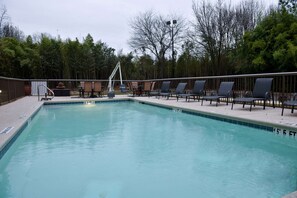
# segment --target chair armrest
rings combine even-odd
[[[250,91],[246,91],[244,95],[244,97],[252,97],[252,92]]]
[[[271,95],[270,92],[266,92],[265,95],[265,99],[271,99]]]
[[[233,91],[229,91],[227,94],[228,97],[231,97],[233,95]]]
[[[210,95],[213,96],[214,96],[218,95],[217,91],[212,91]]]
[[[192,90],[186,90],[186,92],[184,93],[188,94],[192,94]]]
[[[202,89],[198,91],[200,92],[199,93],[203,95],[206,95],[206,91]]]
[[[297,96],[297,93],[294,93],[292,98],[290,99],[292,100],[296,100]]]

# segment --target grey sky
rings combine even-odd
[[[89,33],[92,35],[95,41],[101,40],[117,50],[123,49],[125,53],[130,51],[127,42],[130,35],[129,21],[140,13],[151,9],[165,16],[175,13],[189,19],[192,17],[192,0],[141,0],[143,1],[135,0],[0,0],[0,4],[5,5],[9,15],[13,24],[21,29],[27,35],[37,33],[48,33],[54,36],[60,35],[62,39],[70,38],[72,39],[79,38],[80,40]],[[277,4],[279,0],[263,0],[264,5]],[[232,2],[241,1],[239,0],[233,0]]]

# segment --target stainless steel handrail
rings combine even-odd
[[[255,77],[259,77],[278,76],[288,76],[297,75],[297,72],[279,72],[277,73],[267,73],[247,74],[232,75],[214,76],[209,76],[189,77],[184,77],[172,78],[154,79],[140,80],[132,79],[128,80],[124,80],[122,81],[128,82],[135,81],[139,82],[152,81],[157,81],[176,80],[188,80],[211,79],[215,79],[234,78]],[[47,82],[55,81],[72,82],[91,81],[95,81],[108,82],[108,79],[25,79],[23,80],[30,81],[49,81]],[[114,80],[117,81],[121,81],[119,80]]]
[[[38,97],[38,101],[40,101],[40,93],[39,89],[41,86],[46,88],[50,93],[51,91],[52,97],[50,99],[50,100],[54,98],[54,93],[51,89],[44,85],[38,85],[37,89]],[[45,98],[47,98],[47,94],[45,94]]]

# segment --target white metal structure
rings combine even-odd
[[[125,86],[122,81],[122,77],[121,68],[120,62],[119,61],[109,77],[108,90],[108,96],[109,98],[113,98],[115,96],[114,91],[114,81],[112,81],[117,71],[118,70],[119,70],[120,78],[120,88],[121,92],[125,92]]]
[[[117,71],[118,70],[119,70],[120,78],[120,83],[122,86],[123,82],[122,84],[122,79],[121,66],[119,61],[109,77],[108,90],[108,92],[113,92],[114,90],[114,82],[112,82],[112,80],[114,77]]]
[[[40,94],[40,89],[42,90],[44,89],[48,90],[51,94],[51,97],[49,98],[48,99],[47,90],[46,93],[44,93],[45,97],[43,98],[41,98],[41,100],[50,100],[54,98],[54,92],[45,85],[43,84],[39,84],[41,85],[38,85],[37,89],[38,97],[38,101],[40,101],[40,96],[41,95],[43,94]]]

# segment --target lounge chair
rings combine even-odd
[[[139,89],[138,82],[131,82],[130,91],[131,89],[132,93],[133,96],[138,95],[139,91]]]
[[[92,97],[93,94],[92,83],[93,82],[88,81],[84,82],[84,85],[83,94],[84,92],[83,97],[85,93],[88,93],[88,96],[91,97]]]
[[[119,88],[120,88],[121,93],[126,93],[128,91],[125,84],[120,84]]]
[[[188,93],[182,94],[178,94],[177,97],[185,97],[187,102],[188,101],[189,101],[192,96],[195,101],[196,96],[199,102],[200,98],[200,97],[205,95],[205,85],[206,81],[204,80],[198,80],[196,81],[195,82],[194,87],[192,91]],[[178,98],[177,99],[178,101]]]
[[[282,104],[282,111],[281,115],[283,116],[284,109],[287,105],[287,107],[291,107],[291,113],[295,112],[294,111],[295,106],[297,106],[297,93],[295,93],[291,99],[291,100],[284,101]]]
[[[168,100],[170,96],[175,95],[177,99],[177,102],[179,97],[178,95],[180,94],[184,94],[185,92],[185,90],[187,83],[179,83],[176,89],[173,93],[169,92],[166,92],[162,93],[161,91],[160,96],[168,97],[167,98]]]
[[[228,102],[229,98],[233,96],[233,91],[234,82],[221,82],[220,86],[217,92],[215,95],[207,96],[202,97],[201,100],[201,105],[203,105],[203,100],[210,101],[210,105],[212,102],[212,101],[216,101],[216,106],[217,106],[220,99],[225,98],[227,99],[227,103],[226,103],[228,106]]]
[[[170,91],[170,83],[172,82],[168,81],[163,81],[161,86],[161,90],[151,91],[149,95],[150,96],[160,96],[161,93],[169,93]]]
[[[151,89],[152,82],[148,81],[146,81],[145,83],[144,81],[143,92],[144,94],[148,95],[150,93]]]
[[[147,96],[151,96],[151,93],[157,92],[154,90],[155,83],[157,82],[151,82],[150,89],[151,90],[147,91]],[[146,92],[145,91],[145,93],[146,93]]]
[[[271,99],[271,90],[273,78],[257,78],[255,83],[253,91],[251,96],[247,97],[236,98],[233,100],[231,109],[233,109],[233,105],[236,103],[243,103],[243,109],[245,105],[246,104],[250,103],[250,112],[253,104],[255,107],[255,101],[262,101],[264,102],[263,109],[265,109],[266,103],[266,101]],[[273,107],[275,107],[274,104],[274,99],[273,102]],[[273,95],[272,98],[273,100]]]
[[[95,83],[94,81],[94,88],[93,92],[96,93],[98,93],[98,97],[102,97],[102,86],[101,82],[96,81]]]

